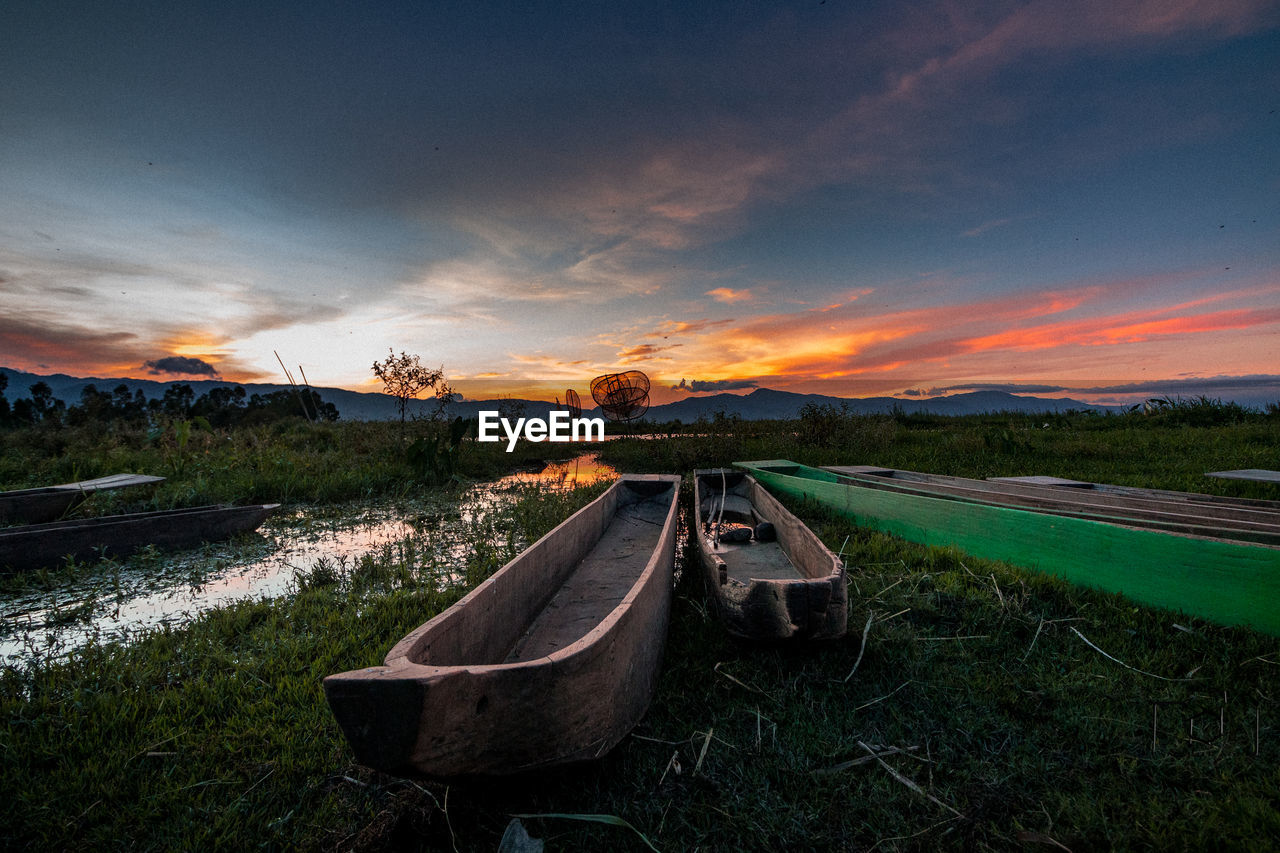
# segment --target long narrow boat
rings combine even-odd
[[[1128,525],[869,487],[842,475],[782,460],[735,463],[773,491],[817,501],[865,525],[927,545],[957,547],[972,554],[1054,574],[1072,582],[1123,594],[1147,604],[1179,610],[1227,625],[1246,625],[1280,636],[1280,548],[1139,528]]]
[[[1135,525],[1174,532],[1280,545],[1280,511],[1266,508],[1178,501],[1158,496],[1070,491],[1021,481],[973,479],[868,466],[825,466],[827,470],[863,485],[911,493],[1023,508],[1028,510]]]
[[[697,511],[697,537],[704,580],[716,611],[731,635],[752,640],[809,639],[839,638],[846,633],[847,593],[843,564],[814,533],[749,476],[740,471],[717,469],[694,471],[694,498]]]
[[[330,675],[323,684],[332,711],[360,763],[387,772],[418,772],[439,777],[509,774],[545,766],[597,758],[615,746],[643,716],[655,689],[670,615],[680,477],[672,475],[625,475],[597,499],[577,512],[453,605],[400,640],[386,656],[384,665]]]
[[[210,506],[52,522],[0,529],[0,570],[19,570],[53,566],[69,556],[81,561],[95,560],[105,556],[124,557],[148,545],[172,548],[222,540],[238,534],[255,530],[280,504],[243,506]]]
[[[1152,498],[1194,505],[1207,505],[1225,507],[1255,508],[1280,512],[1280,501],[1263,499],[1216,495],[1170,490],[1098,483],[1044,475],[993,477],[987,479],[992,482],[1020,483],[1080,492],[1143,498]]]
[[[95,479],[36,488],[0,492],[0,525],[19,523],[40,523],[58,519],[93,492],[164,482],[164,477],[134,474],[116,474]]]

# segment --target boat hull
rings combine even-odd
[[[46,487],[0,492],[0,525],[18,523],[44,523],[60,518],[94,492],[163,482],[165,478],[149,475],[117,474],[91,480],[69,483]]]
[[[848,484],[837,474],[781,460],[736,463],[773,491],[817,501],[864,525],[930,546],[954,546],[973,554],[1061,576],[1068,581],[1123,594],[1147,604],[1181,611],[1226,625],[1243,625],[1280,636],[1280,548],[1136,528],[1112,523],[1032,512],[1020,509],[900,493]]]
[[[53,522],[0,529],[0,569],[13,571],[53,566],[70,557],[83,562],[108,557],[123,558],[148,545],[166,548],[184,547],[203,542],[217,541],[254,530],[278,508],[278,504],[240,506],[211,506]]]
[[[847,626],[847,589],[843,563],[825,547],[815,534],[743,471],[716,470],[694,471],[694,495],[700,564],[709,599],[729,634],[743,639],[759,641],[833,639],[844,636]],[[776,533],[776,542],[716,542],[716,527],[725,520],[752,525],[767,521]]]
[[[670,616],[680,477],[628,474],[452,606],[402,639],[388,654],[383,665],[328,676],[323,685],[331,709],[360,763],[387,772],[445,777],[510,774],[553,765],[598,758],[615,746],[644,715],[655,689]],[[619,567],[611,576],[610,561]]]

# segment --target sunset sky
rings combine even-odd
[[[316,384],[373,391],[371,365],[391,349],[418,354],[472,399],[507,394],[548,398],[610,370],[640,369],[651,375],[657,403],[700,392],[765,387],[851,396],[928,394],[991,387],[1108,401],[1153,394],[1280,395],[1280,10],[1275,0],[1019,2],[591,3],[50,3],[9,4],[0,23],[0,367],[81,376],[282,381],[274,350]]]

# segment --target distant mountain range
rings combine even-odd
[[[1105,411],[1116,407],[1099,406],[1077,400],[1015,395],[1000,391],[979,391],[924,399],[887,397],[847,398],[814,394],[804,394],[759,388],[746,395],[721,394],[690,398],[651,408],[647,417],[656,421],[680,420],[686,422],[694,420],[701,416],[711,417],[722,410],[726,416],[737,414],[744,419],[784,419],[798,417],[801,409],[808,404],[829,405],[858,414],[891,413],[896,410],[911,413],[926,412],[941,415],[964,415],[994,412],[1015,412],[1038,413],[1077,410]]]
[[[925,412],[942,415],[963,415],[1005,411],[1035,413],[1081,410],[1103,411],[1116,408],[1090,404],[1078,400],[1016,395],[999,391],[980,391],[925,399],[888,397],[848,398],[759,388],[746,395],[720,394],[689,398],[650,408],[646,419],[657,422],[679,420],[688,423],[701,417],[710,418],[721,412],[747,420],[795,418],[806,404],[830,405],[860,414],[891,413],[896,409],[908,413]],[[28,396],[32,384],[45,381],[55,396],[70,405],[78,403],[83,389],[92,383],[99,391],[111,391],[123,383],[133,393],[140,389],[148,399],[160,399],[169,385],[189,384],[197,397],[215,387],[242,386],[248,395],[287,390],[292,386],[280,384],[235,383],[218,380],[170,381],[118,378],[77,378],[63,374],[37,375],[0,367],[9,380],[5,395],[10,400]],[[344,420],[381,420],[398,418],[395,400],[387,395],[334,388],[315,387],[325,400],[334,404]],[[523,416],[545,417],[556,406],[544,401],[504,399],[478,401],[464,400],[451,403],[448,410],[452,416],[475,417],[480,410],[508,410],[518,408]],[[418,412],[430,411],[431,401],[413,401]]]

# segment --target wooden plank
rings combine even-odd
[[[1242,480],[1267,483],[1280,484],[1280,471],[1261,469],[1241,469],[1237,470],[1214,472],[1208,472],[1206,476],[1228,479]]]
[[[95,479],[51,486],[0,492],[0,525],[24,522],[39,523],[55,520],[63,516],[81,502],[91,492],[163,482],[165,478],[147,475],[131,474],[115,474]]]
[[[1209,494],[1088,482],[1052,477],[1037,477],[1024,478],[1016,477],[1003,478],[995,477],[987,479],[994,482],[1040,481],[1041,484],[1052,487],[1075,488],[1102,493],[1141,498],[1151,498],[1188,504],[1264,509],[1280,512],[1280,501]]]
[[[992,482],[1020,483],[1030,485],[1064,487],[1092,488],[1093,484],[1088,482],[1050,476],[1031,475],[1027,476],[997,477],[986,478]]]
[[[157,484],[163,482],[166,478],[159,476],[125,473],[119,473],[94,479],[61,484],[49,487],[53,489],[89,492],[104,490],[112,490],[132,486]]]

